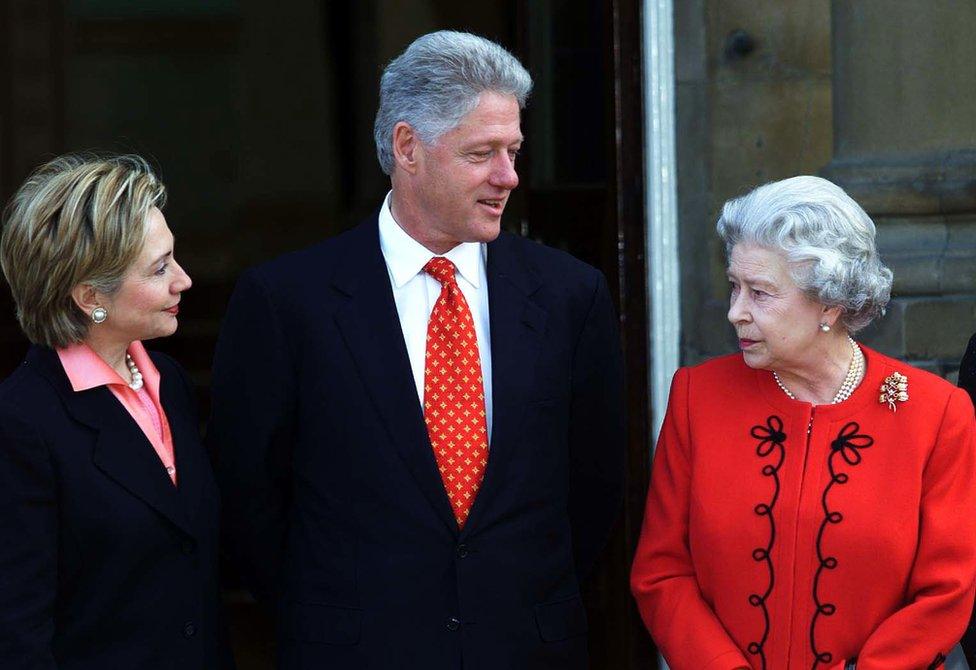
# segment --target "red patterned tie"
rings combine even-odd
[[[459,527],[463,527],[485,472],[488,450],[482,372],[475,330],[470,309],[456,281],[454,264],[445,257],[433,257],[423,269],[442,284],[441,292],[429,319],[426,345],[424,404],[424,416],[436,460]]]

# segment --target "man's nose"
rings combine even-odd
[[[500,152],[494,160],[493,169],[489,181],[491,185],[509,190],[513,190],[519,185],[519,180],[514,163],[514,158],[506,152]]]

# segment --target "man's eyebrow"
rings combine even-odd
[[[501,145],[508,146],[516,144],[523,145],[526,141],[524,137],[521,136],[508,142],[502,141],[496,141],[491,138],[476,138],[466,145],[468,149],[480,147],[484,146],[485,147],[496,145]]]

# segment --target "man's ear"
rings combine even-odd
[[[392,141],[394,160],[399,168],[410,174],[416,174],[423,154],[423,148],[419,139],[413,128],[408,123],[400,121],[394,127]]]
[[[71,292],[71,297],[75,303],[83,313],[88,314],[96,307],[102,306],[98,293],[90,284],[80,283],[73,288]]]

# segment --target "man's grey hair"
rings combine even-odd
[[[845,191],[828,180],[813,176],[798,176],[758,187],[745,195],[726,202],[717,224],[718,233],[725,244],[727,256],[731,256],[732,248],[739,243],[759,246],[782,253],[790,265],[794,281],[811,298],[825,305],[843,307],[841,323],[850,333],[857,332],[883,313],[890,298],[892,273],[881,261],[875,243],[876,228],[870,217]]]
[[[387,66],[381,78],[379,104],[374,126],[374,136],[380,165],[386,174],[391,174],[394,166],[392,143],[393,128],[400,121],[408,123],[426,145],[433,144],[445,133],[455,128],[467,114],[477,106],[481,93],[488,91],[514,97],[523,109],[532,87],[532,79],[527,71],[512,54],[494,42],[469,33],[450,31],[438,31],[421,36]]]

